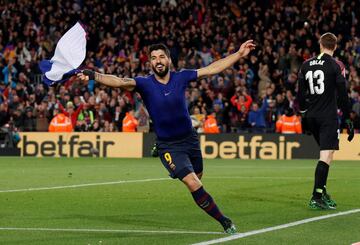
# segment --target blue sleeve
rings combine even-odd
[[[134,79],[136,82],[135,90],[141,94],[144,90],[144,85],[145,87],[146,78],[144,77],[142,77],[138,76],[140,77],[135,77]]]
[[[180,71],[180,75],[183,81],[187,84],[192,81],[196,81],[197,79],[197,70],[189,69],[184,69]]]

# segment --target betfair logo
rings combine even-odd
[[[238,140],[237,142],[231,141],[222,141],[220,144],[215,141],[206,140],[206,135],[201,135],[200,140],[201,150],[204,158],[212,159],[218,157],[224,159],[233,159],[237,158],[244,159],[292,159],[293,153],[294,148],[300,148],[301,144],[296,141],[285,141],[285,136],[279,136],[278,142],[268,141],[263,141],[263,136],[257,135],[252,137],[247,141],[244,136],[239,136]]]
[[[80,140],[80,135],[74,135],[67,137],[60,135],[57,140],[46,140],[42,142],[39,142],[35,140],[31,140],[25,135],[22,141],[23,156],[45,156],[52,157],[56,156],[63,157],[72,157],[77,156],[82,157],[97,156],[105,157],[108,155],[109,147],[115,145],[115,141],[107,141],[101,139],[100,135],[96,136],[96,140],[95,142],[87,140]]]

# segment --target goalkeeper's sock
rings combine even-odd
[[[220,211],[215,202],[209,193],[206,192],[203,187],[200,187],[199,189],[191,193],[193,197],[193,198],[199,207],[204,210],[207,214],[211,216],[215,219],[221,223],[225,218],[225,217]]]
[[[323,193],[324,187],[326,184],[327,174],[328,176],[329,165],[322,161],[319,161],[316,168],[315,173],[315,181],[313,191],[313,197],[316,199],[320,199]]]
[[[326,188],[328,175],[329,171],[329,167],[330,167],[328,164],[326,164],[328,167],[324,169],[326,169],[325,178],[325,180],[323,188],[323,194],[326,194]]]

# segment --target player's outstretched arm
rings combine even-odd
[[[83,70],[82,72],[77,74],[78,78],[82,80],[82,81],[95,80],[95,81],[110,87],[121,88],[131,91],[135,88],[136,84],[135,80],[131,78],[121,78],[113,75],[103,74],[98,73],[90,70]]]
[[[199,69],[197,71],[198,77],[207,76],[217,74],[230,67],[235,63],[241,58],[247,56],[250,52],[251,50],[255,49],[256,45],[254,44],[253,40],[248,40],[242,44],[237,52],[230,55],[224,58],[214,62],[207,66]]]

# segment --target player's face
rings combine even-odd
[[[164,77],[168,74],[170,67],[171,61],[170,59],[163,50],[155,50],[151,52],[150,57],[151,67],[153,71],[156,75],[160,77]]]

